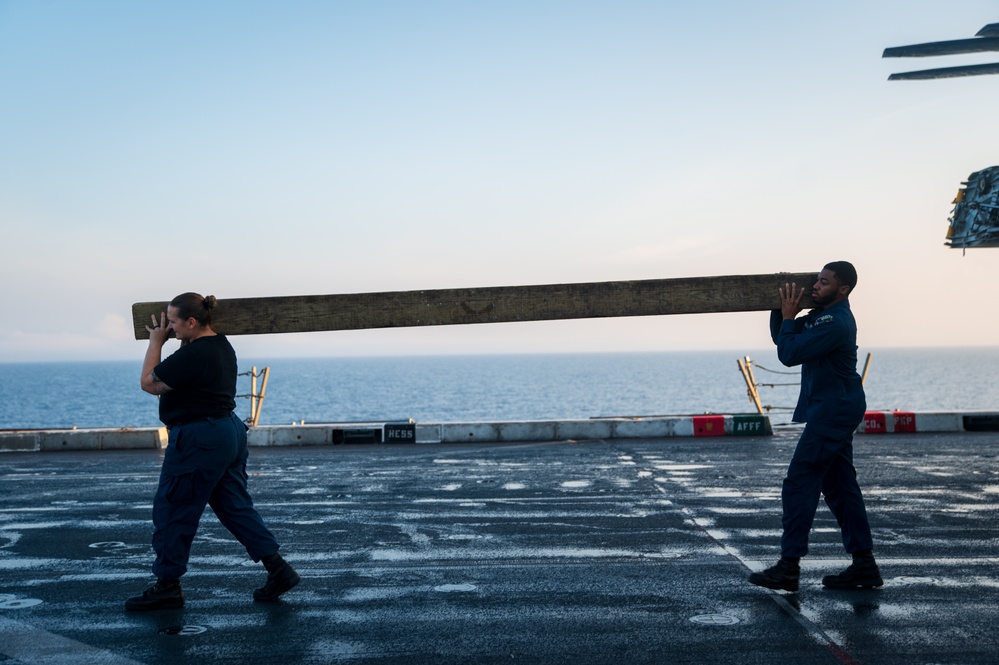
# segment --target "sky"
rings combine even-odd
[[[393,291],[816,271],[831,260],[852,260],[860,276],[852,301],[862,348],[996,345],[999,320],[992,290],[999,281],[999,249],[954,250],[943,245],[954,195],[970,173],[999,163],[999,77],[888,82],[890,72],[999,61],[999,53],[915,59],[881,59],[884,47],[971,37],[984,25],[999,22],[999,3],[973,0],[713,1],[424,2],[0,0],[0,362],[141,359],[147,342],[134,340],[130,305],[192,291],[224,298]],[[723,350],[770,348],[767,314],[760,312],[244,336],[232,339],[241,356],[268,357]]]

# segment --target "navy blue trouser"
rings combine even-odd
[[[797,445],[782,486],[783,532],[781,543],[782,556],[801,557],[807,554],[809,536],[821,494],[838,522],[846,551],[850,554],[874,548],[865,506],[853,463],[853,430],[837,431],[829,428],[806,425]]]
[[[153,572],[158,578],[178,579],[186,572],[192,543],[206,505],[210,505],[219,520],[245,548],[254,561],[277,553],[279,545],[258,514],[247,490],[246,460],[248,456],[246,426],[233,414],[227,418],[209,419],[171,428],[158,488],[153,503],[153,545],[156,555]]]

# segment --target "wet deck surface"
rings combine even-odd
[[[265,575],[207,511],[184,582],[186,609],[135,615],[123,612],[122,601],[150,583],[150,503],[161,457],[157,451],[3,454],[0,458],[0,662],[137,663],[496,663],[994,663],[999,642],[999,522],[999,437],[992,434],[858,436],[857,461],[886,586],[878,591],[825,592],[819,579],[848,565],[833,518],[821,504],[799,593],[783,594],[750,586],[745,577],[776,559],[780,520],[779,485],[797,435],[786,433],[759,439],[682,439],[575,443],[373,446],[251,450],[251,489],[259,508],[305,581],[276,605],[254,604],[249,595]]]

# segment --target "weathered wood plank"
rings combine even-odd
[[[791,281],[806,288],[805,307],[813,306],[809,296],[816,272],[564,284],[301,296],[219,299],[213,318],[214,329],[228,335],[266,334],[402,327],[678,314],[756,311],[779,307],[778,288]],[[167,302],[143,302],[132,305],[135,339],[148,339],[146,327],[152,316],[166,310]]]

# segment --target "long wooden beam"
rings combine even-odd
[[[289,333],[402,327],[678,314],[759,311],[779,307],[778,288],[791,281],[806,288],[804,305],[811,308],[810,291],[817,273],[811,272],[564,284],[301,296],[219,299],[213,314],[213,327],[219,332],[230,335]],[[150,317],[166,310],[168,302],[138,302],[131,307],[136,339],[147,339]]]

